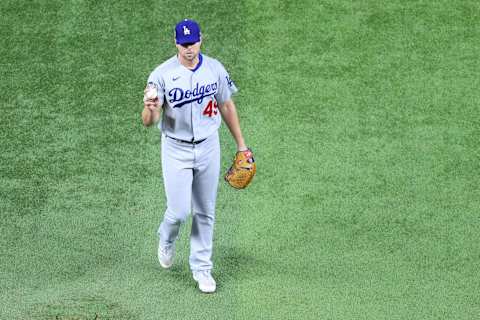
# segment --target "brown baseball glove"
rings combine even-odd
[[[256,164],[253,155],[252,151],[249,149],[245,151],[238,151],[235,156],[233,164],[227,172],[225,176],[225,180],[233,187],[237,189],[242,189],[247,187],[253,178],[256,172]]]

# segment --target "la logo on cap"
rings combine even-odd
[[[183,26],[183,31],[184,35],[190,35],[190,30],[185,26]]]

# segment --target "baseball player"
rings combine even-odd
[[[167,201],[167,207],[158,231],[159,238],[158,257],[161,266],[166,269],[172,266],[175,253],[175,242],[178,237],[181,224],[185,222],[188,215],[192,211],[192,225],[190,237],[190,253],[189,262],[193,277],[201,292],[210,293],[216,291],[216,283],[211,273],[212,267],[212,243],[215,215],[215,208],[220,169],[220,150],[218,130],[222,118],[227,125],[237,145],[238,152],[247,150],[241,131],[235,105],[231,96],[238,91],[222,63],[201,53],[200,49],[202,42],[200,28],[196,21],[185,19],[175,26],[175,40],[178,53],[160,65],[149,75],[145,92],[142,119],[145,126],[149,126],[158,122],[158,127],[161,131],[161,150],[162,170]]]

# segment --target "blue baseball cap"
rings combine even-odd
[[[191,43],[195,43],[200,41],[200,27],[197,22],[193,20],[185,19],[177,24],[175,28],[175,35],[176,43],[179,44]]]

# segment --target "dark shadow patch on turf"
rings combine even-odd
[[[75,320],[113,319],[118,320],[131,320],[139,318],[124,308],[118,303],[97,295],[93,295],[91,296],[83,296],[76,299],[71,298],[52,303],[42,304],[38,304],[30,311],[29,318],[30,319]]]
[[[214,267],[212,273],[217,283],[217,294],[222,288],[230,286],[231,283],[235,283],[239,280],[265,276],[269,272],[266,270],[271,270],[275,267],[270,265],[265,261],[258,258],[246,250],[234,247],[223,246],[219,245],[214,250]],[[170,269],[164,269],[158,266],[158,281],[163,281],[162,286],[171,286],[170,291],[180,293],[187,291],[196,290],[196,284],[192,277],[191,271],[187,261],[177,261]]]
[[[217,280],[218,286],[220,288],[225,284],[238,280],[247,279],[252,279],[252,277],[259,277],[263,276],[267,273],[266,270],[273,270],[274,266],[269,265],[267,262],[254,255],[254,253],[247,250],[236,247],[224,246],[218,246],[216,249],[214,258],[215,262],[214,274]]]
[[[167,279],[169,283],[174,283],[174,287],[172,290],[181,292],[182,291],[188,290],[194,287],[195,283],[192,277],[190,270],[187,265],[181,265],[177,264],[172,266],[172,267],[168,269],[164,269],[159,266],[159,271],[164,279]]]

